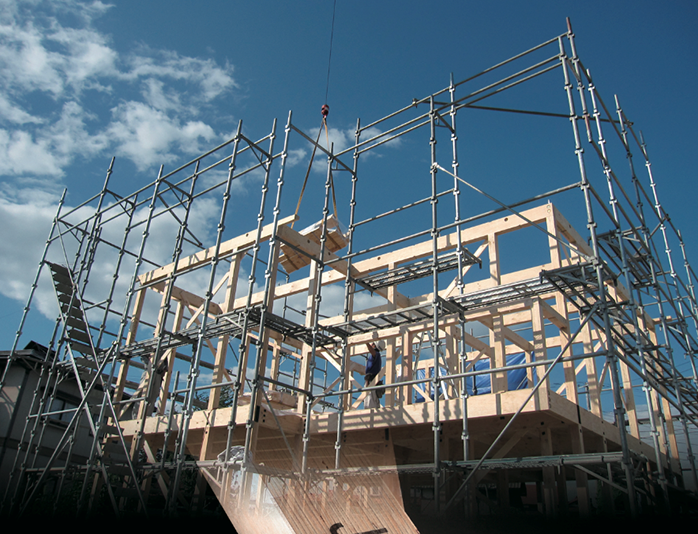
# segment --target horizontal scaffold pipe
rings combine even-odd
[[[365,219],[354,224],[354,228],[355,227],[380,219],[387,216],[431,201],[432,200],[431,196],[423,199],[414,202],[394,209],[372,217]],[[437,194],[437,198],[443,196],[453,193],[454,189],[449,189],[444,191]]]
[[[527,81],[545,73],[560,67],[559,60],[559,53],[555,55],[543,60],[520,71],[510,75],[498,81],[488,85],[459,98],[451,103],[444,103],[442,108],[447,108],[455,104],[456,109],[460,109],[468,104],[466,101],[476,96],[483,95],[478,98],[474,99],[469,103],[474,103],[504,91]],[[555,64],[551,66],[517,80],[502,87],[497,87],[503,84],[546,65],[555,62]],[[489,93],[482,95],[485,91],[490,91]]]
[[[513,113],[524,114],[557,118],[563,118],[567,120],[571,119],[569,113],[565,114],[532,110],[527,110],[510,108],[506,108],[487,106],[481,106],[471,104],[467,104],[459,109],[474,109],[488,111],[497,111],[507,113]],[[579,121],[586,120],[583,116],[576,115],[575,119]],[[601,118],[600,122],[613,122],[612,120]]]
[[[488,68],[457,83],[453,86],[457,87],[465,84],[521,58],[553,43],[557,43],[560,37],[567,36],[563,33],[561,36],[557,36],[529,49]],[[362,127],[358,132],[363,132],[384,122],[413,108],[419,104],[425,104],[429,102],[431,98],[434,98],[439,95],[447,93],[451,90],[451,86],[448,86],[422,99],[414,99],[412,103],[384,117]]]
[[[293,125],[289,127],[295,131],[310,143],[330,158],[335,162],[339,163],[346,171],[353,172],[353,168],[347,165],[339,159],[337,158],[344,153],[338,154],[332,154],[328,149],[324,148],[321,144],[317,143],[302,131]]]

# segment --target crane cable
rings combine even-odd
[[[304,181],[295,212],[295,217],[297,217],[306,186],[310,171],[313,163],[323,126],[326,134],[327,151],[330,153],[330,146],[327,122],[327,117],[329,113],[329,107],[327,103],[328,94],[329,90],[330,72],[332,54],[336,6],[336,0],[334,0],[329,52],[326,86],[325,101],[321,109],[322,117],[322,122],[315,142],[307,171],[305,176]],[[337,212],[337,207],[335,191],[332,173],[330,168],[330,185],[332,192],[333,208],[334,212],[334,216],[338,221]],[[291,229],[295,223],[295,218],[291,225]]]

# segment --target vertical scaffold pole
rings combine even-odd
[[[248,283],[248,289],[239,348],[237,372],[233,389],[233,397],[230,416],[227,427],[226,447],[224,453],[224,462],[227,464],[235,430],[237,426],[237,413],[239,400],[244,391],[244,383],[245,365],[247,361],[248,341],[248,332],[250,325],[250,313],[252,309],[252,298],[254,290],[259,251],[259,243],[262,229],[264,201],[262,202],[258,219],[258,226],[252,253],[252,261]],[[272,233],[272,239],[276,240],[276,235],[281,191],[284,181],[285,166],[288,155],[288,143],[291,130],[291,111],[289,113],[285,129],[284,147],[281,156],[280,172],[277,181],[277,197],[274,212],[274,229]],[[270,254],[274,251],[270,249]]]
[[[356,196],[358,177],[357,171],[360,154],[358,147],[361,133],[360,120],[357,119],[355,134],[355,145],[353,158],[352,181],[348,234],[347,263],[347,270],[345,278],[343,319],[344,323],[351,320],[353,313],[353,297],[355,286],[351,278],[351,274],[353,246],[353,239],[355,227],[355,218]],[[351,404],[351,393],[338,398],[339,408],[337,420],[337,433],[335,445],[335,469],[341,469],[342,430],[345,408]],[[345,338],[342,345],[342,357],[340,371],[342,379],[342,389],[346,391],[350,390],[351,378],[347,373],[347,362],[350,357],[348,342]]]
[[[439,410],[440,406],[439,398],[440,390],[440,368],[438,357],[440,347],[439,330],[438,261],[438,229],[437,206],[438,200],[437,177],[438,168],[436,157],[436,128],[437,114],[435,110],[434,97],[430,96],[430,143],[431,166],[430,170],[431,182],[431,198],[430,202],[432,223],[431,233],[432,243],[432,272],[433,288],[432,301],[433,329],[431,341],[434,365],[434,370],[432,380],[432,393],[434,397],[433,431],[434,461],[433,469],[435,508],[437,515],[440,510],[440,481],[441,477],[440,458],[440,441],[441,427]]]
[[[696,297],[694,281],[694,274],[687,257],[684,240],[683,240],[681,231],[677,231],[678,238],[687,278],[689,297],[689,304],[691,311],[691,315],[693,319],[694,329],[698,331],[698,307],[696,303]],[[696,367],[695,357],[693,354],[690,360],[693,373],[693,377],[694,387],[698,387],[698,371]]]
[[[14,492],[10,492],[14,485],[14,480],[18,473],[18,465],[22,466],[19,472],[23,474],[26,466],[26,462],[40,422],[40,417],[27,417],[17,446],[17,450],[13,460],[9,475],[0,505],[0,515],[7,513],[12,513],[23,475],[21,474]],[[45,406],[49,395],[51,380],[54,375],[56,355],[52,348],[58,331],[59,320],[56,320],[46,355],[47,360],[42,366],[33,393],[28,414],[40,414],[45,412]],[[2,464],[9,440],[5,439],[0,454],[0,465]],[[6,430],[8,436],[12,435],[13,423],[12,420]],[[15,406],[19,406],[24,386],[19,392]],[[15,412],[11,417],[15,418]]]
[[[674,358],[669,336],[669,332],[661,296],[658,290],[658,284],[657,279],[653,280],[657,293],[657,298],[663,334],[666,348],[671,366],[672,378],[672,383],[679,406],[682,429],[686,439],[688,458],[694,485],[694,487],[698,487],[698,473],[690,437],[681,386],[678,382]],[[641,135],[642,142],[641,147],[655,203],[655,209],[665,246],[665,251],[670,268],[672,279],[676,277],[666,226],[668,218],[659,200],[656,183],[653,176],[651,165],[644,139]],[[689,358],[693,359],[694,354],[689,354]],[[690,349],[690,344],[686,347]]]
[[[75,277],[75,286],[80,288],[80,298],[84,297],[89,280],[90,273],[97,247],[100,241],[101,231],[102,209],[108,190],[109,181],[112,174],[115,158],[111,158],[102,189],[98,197],[98,200],[94,215],[92,217],[92,227],[87,234],[87,246],[81,261],[79,270]]]
[[[637,516],[636,495],[634,481],[634,471],[630,455],[625,424],[624,408],[621,393],[618,369],[618,358],[612,332],[608,308],[605,304],[607,300],[603,264],[599,254],[599,248],[596,230],[597,226],[592,209],[591,186],[587,175],[583,149],[578,126],[572,86],[569,73],[567,56],[561,35],[558,40],[564,80],[564,86],[568,100],[570,121],[573,131],[575,143],[575,147],[581,179],[581,186],[584,196],[587,213],[587,228],[590,234],[591,246],[593,253],[592,263],[596,274],[597,281],[606,341],[606,356],[612,384],[614,404],[615,423],[619,431],[630,512],[633,517]],[[570,43],[572,55],[572,69],[576,79],[585,123],[590,119],[584,96],[584,89],[579,64],[574,43],[574,36],[569,19],[567,37]]]
[[[641,368],[644,374],[642,387],[644,392],[648,410],[648,418],[650,425],[650,433],[655,451],[655,460],[658,472],[658,479],[666,507],[669,502],[669,495],[666,475],[661,455],[660,436],[652,394],[652,388],[647,378],[648,374],[648,363],[651,363],[651,357],[643,349],[642,329],[640,323],[640,318],[643,314],[642,298],[639,290],[637,301],[634,297],[626,256],[625,248],[622,244],[622,237],[619,233],[618,238],[623,256],[623,263],[626,285],[629,289],[630,301],[634,321],[636,344],[640,350]],[[650,250],[650,239],[644,214],[642,198],[640,194],[640,187],[634,167],[633,156],[628,139],[628,134],[623,113],[617,95],[615,98],[616,110],[621,130],[621,140],[625,148],[632,182],[636,197],[637,212],[641,218],[640,223],[641,238],[646,249]],[[654,261],[650,266],[654,272]],[[662,408],[658,405],[657,411]]]
[[[237,149],[241,135],[242,120],[238,125],[225,188],[223,194],[219,222],[217,226],[216,241],[210,264],[210,274],[203,304],[203,311],[197,336],[196,344],[193,348],[192,360],[188,373],[184,405],[182,409],[183,420],[181,430],[178,437],[179,441],[175,451],[175,475],[169,491],[167,507],[170,513],[174,513],[177,505],[177,496],[185,461],[187,438],[193,409],[193,405],[200,365],[206,337],[206,329],[208,322],[209,308],[213,295],[217,266],[220,261],[219,254],[225,228],[225,222],[230,196],[231,185],[234,178],[234,172],[236,160],[238,153]]]
[[[126,222],[124,229],[124,234],[118,250],[117,257],[113,272],[111,284],[106,298],[104,302],[104,314],[96,342],[96,346],[100,346],[105,332],[107,322],[109,318],[109,314],[112,310],[113,299],[119,277],[121,267],[126,251],[127,241],[130,234],[131,227],[136,210],[137,198],[132,199],[121,199],[119,202],[125,204]],[[116,341],[118,344],[119,340],[117,337]]]
[[[452,165],[454,184],[453,190],[455,210],[455,221],[461,221],[460,204],[460,187],[458,177],[459,164],[458,160],[457,139],[455,93],[456,88],[453,79],[453,75],[451,72],[449,91],[451,103],[450,113],[451,125]],[[463,460],[468,462],[470,455],[470,440],[468,424],[468,397],[466,377],[460,379],[460,389],[462,420],[462,430],[461,437],[463,449]],[[456,251],[458,262],[457,286],[458,294],[462,295],[464,290],[463,275],[463,252],[461,223],[456,226],[457,241],[456,246]],[[459,324],[461,337],[460,344],[460,373],[465,373],[467,368],[467,354],[465,349],[466,319],[462,316]]]
[[[268,258],[264,274],[265,280],[263,297],[260,306],[260,313],[254,369],[254,374],[251,381],[250,404],[246,425],[246,432],[244,446],[244,459],[241,485],[243,489],[241,493],[246,499],[250,485],[249,472],[253,449],[256,445],[256,413],[260,400],[260,393],[265,386],[264,376],[266,371],[266,363],[269,350],[266,328],[267,315],[273,311],[274,297],[274,290],[278,268],[278,254],[279,244],[277,236],[283,180],[283,170],[287,148],[286,137],[282,157],[282,170],[278,180],[275,201],[273,211],[272,231],[270,235]],[[265,209],[272,159],[276,128],[276,118],[273,124],[273,131],[270,142],[269,152],[262,189],[262,194],[258,219],[258,226],[255,244],[255,252],[253,261],[257,263],[257,258],[263,222],[265,217]],[[253,290],[250,286],[250,298]],[[242,360],[242,343],[241,345],[241,362]]]
[[[327,173],[325,185],[325,195],[322,213],[322,220],[319,257],[315,264],[316,271],[314,278],[317,282],[314,286],[312,333],[312,344],[310,358],[309,380],[308,382],[309,390],[306,396],[306,417],[303,438],[303,446],[302,469],[304,475],[307,471],[307,465],[310,436],[310,428],[312,409],[315,360],[318,347],[319,319],[322,296],[322,275],[325,265],[325,255],[327,236],[327,221],[329,214],[329,205],[333,184],[332,167],[334,160],[334,145],[329,147],[327,166]]]
[[[153,379],[157,372],[157,368],[160,362],[162,350],[163,335],[166,330],[167,319],[170,313],[172,294],[178,273],[176,268],[182,253],[182,247],[188,227],[190,213],[194,198],[195,187],[197,183],[200,161],[196,161],[194,173],[191,178],[190,189],[185,206],[184,215],[181,219],[171,259],[172,268],[164,281],[164,291],[154,333],[157,340],[155,348],[145,372],[149,374],[143,400],[142,400],[135,418],[139,421],[136,436],[132,450],[140,450],[143,438],[143,433],[147,417],[151,414],[151,406],[154,401],[153,396],[153,389],[156,385]],[[203,318],[208,316],[208,302],[203,310]]]

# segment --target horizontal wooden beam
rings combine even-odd
[[[169,264],[145,273],[138,278],[141,285],[150,284],[162,280],[175,271],[175,274],[180,274],[197,268],[211,261],[215,257],[217,247],[213,246],[181,259],[177,262],[176,271],[174,263]],[[222,243],[218,251],[218,258],[222,259],[244,249],[251,247],[255,244],[257,236],[256,229]],[[273,233],[274,225],[273,223],[263,227],[261,231],[260,242],[269,240]],[[283,227],[295,221],[298,217],[294,215],[280,220],[278,223],[279,227]]]

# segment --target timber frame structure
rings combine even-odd
[[[689,433],[698,423],[696,275],[689,265],[681,236],[661,206],[646,146],[616,100],[612,106],[601,98],[577,53],[570,23],[566,32],[485,71],[412,103],[364,127],[357,122],[355,144],[336,153],[296,127],[290,113],[280,137],[275,122],[267,136],[252,141],[239,124],[234,138],[169,173],[162,166],[155,181],[124,197],[112,190],[113,159],[100,193],[69,211],[62,197],[0,387],[9,388],[6,378],[42,274],[51,276],[57,299],[58,315],[16,454],[2,499],[3,513],[25,513],[40,502],[60,508],[68,497],[81,515],[105,504],[117,514],[132,510],[176,512],[202,506],[204,470],[233,464],[233,451],[242,476],[302,478],[311,471],[329,479],[351,471],[393,469],[400,479],[390,488],[409,506],[436,513],[474,513],[515,507],[510,487],[533,488],[532,505],[550,515],[574,507],[583,516],[593,513],[592,503],[637,512],[670,507],[673,492],[698,487]],[[569,122],[580,177],[507,206],[459,175],[456,117],[469,109],[522,113],[483,105],[483,101],[541,79],[565,90],[567,112],[538,114]],[[428,142],[430,163],[411,180],[429,182],[430,195],[358,221],[362,156],[408,136]],[[282,200],[290,186],[290,156],[309,144],[327,160],[319,223],[300,232]],[[38,454],[53,404],[55,374],[69,369],[80,386],[82,399],[49,458]],[[527,229],[541,234],[546,254],[529,267],[505,270],[499,250],[500,237]],[[363,355],[366,342],[384,342],[382,408],[364,410]],[[256,221],[237,219],[235,184],[250,175],[262,183]],[[396,215],[419,208],[428,213],[419,230],[384,242],[374,242]],[[76,464],[71,453],[78,424],[90,426],[92,441],[88,461]],[[196,236],[196,217],[213,206],[220,210],[215,235],[207,243]],[[584,238],[551,199],[578,195]],[[459,204],[463,192],[499,203],[499,208],[464,215]],[[347,185],[347,228],[332,213],[333,194],[340,179]],[[323,316],[322,297],[334,286],[344,296],[342,313]],[[611,166],[611,146],[628,158],[618,168]],[[154,237],[166,224],[174,228],[169,241]],[[644,171],[636,173],[633,155],[639,155]],[[410,297],[404,289],[426,288]],[[437,152],[440,136],[448,148]],[[164,262],[162,247],[172,250]],[[300,313],[290,302],[303,302]]]

